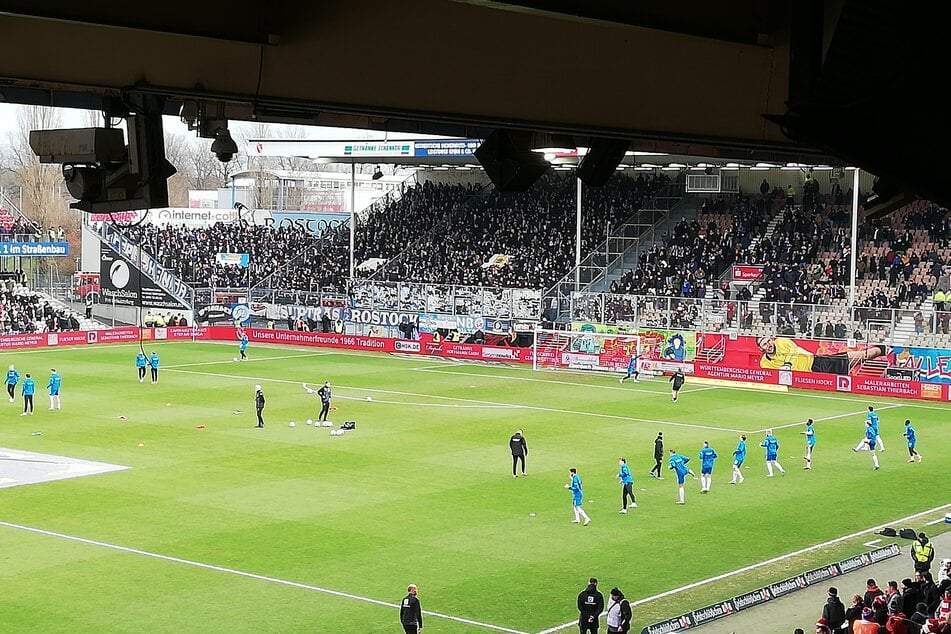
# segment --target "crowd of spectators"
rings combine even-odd
[[[3,334],[71,331],[80,330],[81,326],[79,315],[68,309],[55,307],[39,295],[12,279],[2,281],[0,289],[0,330]]]
[[[905,578],[900,582],[892,580],[880,588],[874,578],[868,578],[863,594],[853,594],[847,606],[838,595],[838,588],[829,587],[828,596],[816,625],[816,634],[948,634],[951,630],[951,559],[943,559],[935,577],[930,571],[930,566],[915,565],[914,578]]]
[[[197,287],[244,288],[268,280],[273,287],[312,290],[327,287],[342,288],[348,271],[346,252],[334,243],[335,235],[331,230],[320,237],[298,226],[276,228],[242,223],[217,223],[209,227],[189,228],[144,224],[122,229],[133,242],[138,242],[164,267],[173,272],[182,280]],[[248,267],[218,263],[218,253],[240,253],[249,255]]]
[[[728,266],[737,261],[737,253],[751,244],[764,233],[767,224],[769,203],[767,199],[734,195],[704,200],[694,221],[681,219],[673,228],[662,244],[655,244],[640,255],[638,268],[627,271],[610,285],[610,292],[616,294],[657,295],[680,297],[704,297],[711,280],[716,280]],[[729,214],[731,220],[726,227],[714,220]]]
[[[528,192],[513,194],[494,191],[478,192],[474,189],[458,186],[423,184],[411,199],[406,196],[387,215],[371,219],[358,235],[357,259],[400,257],[386,264],[384,279],[447,284],[476,285],[548,289],[574,267],[576,211],[576,180],[556,173],[543,177]],[[667,176],[641,176],[637,178],[615,176],[603,188],[586,188],[582,201],[582,254],[594,250],[604,239],[608,224],[617,226],[636,212],[668,182]],[[506,256],[502,265],[486,265],[494,255]]]
[[[10,224],[0,224],[0,240],[9,240],[25,242],[62,242],[66,241],[66,233],[64,228],[51,226],[45,229],[22,216],[16,216]]]
[[[567,274],[574,264],[575,205],[575,179],[553,174],[542,178],[528,193],[504,194],[475,185],[425,183],[407,190],[401,198],[387,206],[370,212],[359,222],[355,239],[355,260],[358,264],[375,258],[385,262],[380,278],[401,281],[531,288],[547,288]],[[203,228],[160,227],[149,223],[123,229],[131,240],[138,242],[164,266],[186,282],[199,287],[248,287],[266,280],[270,287],[306,290],[331,289],[343,291],[349,271],[349,237],[345,230],[329,230],[319,237],[297,227],[274,228],[240,223],[220,224]],[[593,250],[604,237],[608,223],[616,225],[632,215],[667,183],[666,176],[641,176],[637,178],[615,177],[604,188],[587,188],[583,201],[582,252]],[[248,253],[250,261],[248,268],[216,263],[216,253]],[[491,266],[485,264],[495,255],[506,256]]]

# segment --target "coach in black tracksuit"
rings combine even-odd
[[[655,464],[649,473],[656,478],[661,480],[661,465],[664,458],[664,449],[662,432],[658,432],[657,437],[654,442],[654,456]]]
[[[264,428],[264,422],[262,414],[265,407],[265,398],[262,389],[260,385],[256,385],[255,402],[255,406],[257,418],[257,423],[256,427],[260,428]]]
[[[421,609],[420,603],[417,597],[417,586],[414,584],[410,584],[407,589],[408,594],[402,600],[400,606],[400,622],[406,634],[418,634],[422,631],[423,625]]]
[[[512,456],[512,470],[513,478],[517,477],[516,467],[519,462],[521,463],[521,472],[523,476],[527,475],[526,470],[525,462],[528,452],[526,440],[522,434],[522,430],[517,430],[515,434],[510,439],[509,444]]]
[[[597,590],[598,580],[593,577],[589,579],[589,585],[578,595],[577,604],[579,612],[579,626],[580,634],[597,634],[599,627],[599,618],[604,609],[604,596]]]
[[[321,421],[326,421],[330,406],[332,396],[331,389],[331,385],[328,380],[317,392],[318,395],[321,401],[321,409],[317,419]]]

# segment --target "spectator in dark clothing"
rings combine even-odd
[[[873,606],[874,599],[879,596],[884,596],[883,592],[877,585],[875,580],[870,577],[867,581],[867,588],[863,598],[863,602],[866,607],[872,608]]]
[[[846,609],[845,618],[848,622],[849,626],[849,631],[850,633],[852,624],[862,616],[862,611],[865,607],[863,596],[858,594],[854,594],[850,606]]]
[[[593,577],[589,579],[588,586],[578,596],[577,601],[577,605],[579,612],[579,626],[580,634],[597,634],[599,627],[599,618],[604,609],[604,596],[597,590],[598,580]]]
[[[846,620],[845,607],[838,596],[838,591],[836,587],[829,587],[827,601],[822,610],[822,616],[828,624],[829,628],[833,634],[841,634],[846,631],[841,626]]]

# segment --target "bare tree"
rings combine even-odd
[[[79,213],[69,209],[61,169],[58,165],[42,164],[29,146],[29,134],[31,130],[61,128],[63,119],[61,110],[38,106],[18,106],[16,117],[16,127],[8,135],[8,159],[17,183],[22,188],[23,208],[19,211],[30,220],[41,227],[63,229],[74,250],[78,250],[80,241],[79,230]],[[51,258],[62,271],[72,269],[73,262],[68,258]]]

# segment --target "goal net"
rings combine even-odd
[[[543,330],[536,330],[534,334],[533,349],[533,369],[556,368],[613,372],[622,372],[627,370],[631,357],[644,352],[641,347],[641,338],[635,334],[607,334],[591,332]]]

